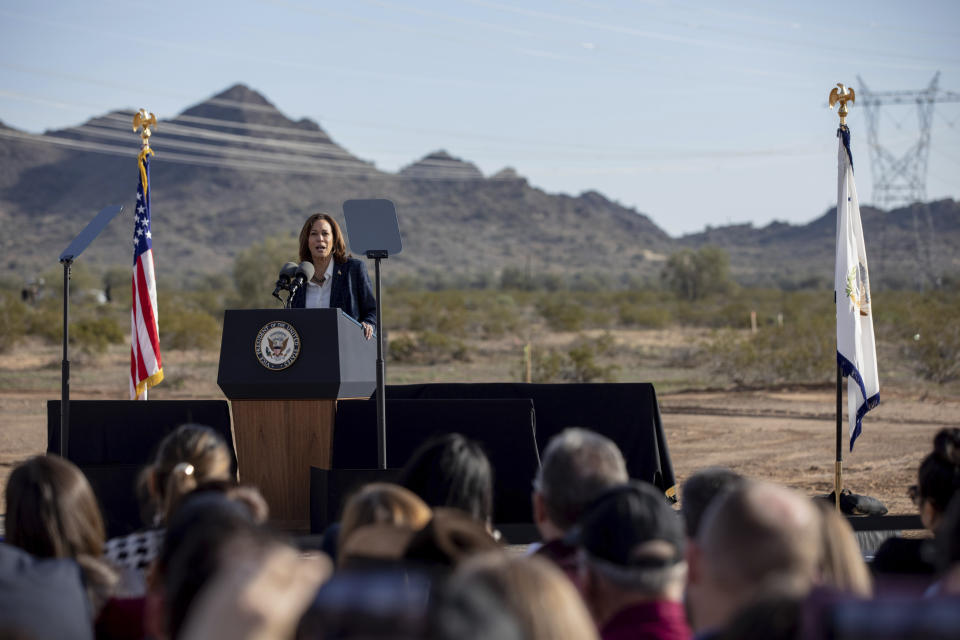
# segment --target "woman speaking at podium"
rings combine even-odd
[[[302,227],[299,238],[299,260],[312,262],[316,269],[313,278],[297,290],[290,303],[290,308],[339,308],[361,323],[365,338],[370,338],[376,325],[376,301],[365,265],[362,261],[349,256],[346,251],[346,246],[339,224],[329,214],[317,213],[310,216]]]

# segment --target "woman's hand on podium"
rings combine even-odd
[[[372,336],[373,331],[373,327],[369,324],[364,321],[361,325],[364,335],[365,339],[369,340]]]

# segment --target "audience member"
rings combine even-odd
[[[602,435],[582,428],[569,428],[552,438],[545,449],[542,464],[535,479],[532,497],[533,517],[544,545],[535,552],[552,560],[570,576],[576,571],[576,548],[566,543],[563,538],[580,517],[585,507],[604,491],[613,486],[626,483],[629,479],[622,454],[614,442]]]
[[[687,479],[682,488],[681,501],[681,513],[684,521],[685,531],[688,543],[694,543],[698,534],[703,516],[710,503],[719,496],[725,495],[742,485],[745,480],[742,476],[729,469],[721,467],[710,467],[696,472]]]
[[[177,638],[185,621],[191,605],[199,592],[225,563],[226,558],[222,552],[228,542],[239,537],[251,541],[251,545],[261,550],[275,540],[257,522],[255,515],[244,499],[232,499],[222,493],[199,491],[183,497],[180,507],[173,513],[164,537],[160,552],[151,570],[146,629],[152,635],[168,638]]]
[[[430,507],[447,507],[460,509],[492,529],[493,491],[493,473],[489,460],[479,444],[459,434],[452,433],[431,438],[422,444],[412,455],[402,470],[397,483],[415,493]]]
[[[416,565],[444,570],[454,568],[469,557],[483,552],[504,550],[500,544],[480,522],[457,509],[443,508],[436,508],[429,523],[419,531],[414,533],[404,552],[404,559]]]
[[[922,461],[918,470],[918,483],[909,487],[909,493],[918,510],[924,527],[936,536],[938,527],[948,505],[960,486],[960,428],[946,428],[939,430],[934,439],[934,448]],[[936,569],[934,565],[932,543],[927,539],[894,537],[885,541],[877,551],[871,568],[878,577],[900,577],[899,585],[908,586],[916,582],[920,588],[925,588],[934,577]]]
[[[301,617],[313,600],[317,590],[330,573],[331,565],[324,555],[301,556],[288,545],[244,533],[232,537],[219,552],[220,567],[206,585],[201,588],[189,609],[179,637],[188,640],[273,640],[293,638]]]
[[[682,603],[683,589],[687,568],[684,559],[684,539],[683,526],[678,515],[667,503],[663,494],[651,485],[635,482],[610,489],[587,508],[570,538],[579,548],[578,556],[580,563],[578,586],[604,640],[616,640],[637,637],[668,640],[689,638],[690,634]]]
[[[5,525],[7,542],[39,558],[71,558],[79,564],[94,616],[98,615],[112,594],[118,577],[110,566],[101,559],[105,535],[104,524],[95,495],[85,476],[74,464],[56,455],[49,454],[34,457],[15,468],[9,477],[5,493],[7,511]]]
[[[509,610],[519,621],[527,640],[589,640],[598,638],[595,625],[581,598],[572,584],[550,561],[536,556],[514,557],[501,553],[489,553],[468,558],[458,569],[453,580],[467,586],[484,585],[499,597],[503,607]]]
[[[957,492],[939,523],[938,535],[936,539],[936,562],[940,579],[928,595],[945,595],[960,596],[960,492]]]
[[[816,580],[821,557],[819,514],[809,499],[787,488],[765,483],[747,483],[712,502],[704,515],[696,545],[690,548],[687,600],[694,628],[701,638],[719,633],[745,608],[763,597],[804,598]]]
[[[339,530],[338,551],[338,565],[343,559],[343,550],[346,542],[359,528],[376,524],[387,524],[399,527],[407,527],[413,531],[421,529],[431,519],[431,509],[415,494],[402,486],[386,483],[370,483],[349,497],[344,508]]]
[[[510,609],[504,606],[500,598],[484,585],[472,584],[454,584],[440,591],[429,611],[426,637],[432,640],[528,640],[521,627],[520,623]]]
[[[835,590],[868,599],[872,594],[873,588],[870,572],[862,556],[859,544],[849,523],[837,510],[835,504],[822,499],[817,498],[812,501],[820,513],[821,555],[819,567],[820,583]]]
[[[155,460],[141,475],[148,489],[149,498],[143,510],[149,513],[152,509],[155,518],[148,529],[109,540],[105,548],[105,558],[120,571],[121,577],[118,594],[129,598],[142,597],[146,591],[145,577],[148,568],[157,556],[164,534],[163,525],[184,495],[204,482],[230,479],[231,457],[228,446],[217,432],[207,426],[185,423],[166,436],[160,443]]]
[[[0,543],[0,635],[4,640],[53,638],[67,640],[90,640],[94,637],[89,602],[84,591],[80,569],[74,560],[66,558],[37,558],[11,545]]]

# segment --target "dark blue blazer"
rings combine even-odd
[[[332,276],[330,303],[330,308],[339,308],[358,321],[368,323],[376,329],[376,301],[368,274],[365,265],[361,260],[354,258],[348,258],[343,264],[334,262]],[[290,308],[305,308],[306,284],[299,289],[293,297],[290,304]]]

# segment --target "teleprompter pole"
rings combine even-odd
[[[61,402],[60,441],[60,457],[68,458],[69,406],[69,388],[70,366],[68,353],[69,301],[69,284],[72,262],[71,258],[62,260],[63,268],[63,333],[62,356]]]
[[[381,283],[381,259],[386,257],[386,252],[377,252],[375,259],[376,301],[377,341],[376,382],[377,436],[378,465],[380,469],[387,469],[386,431],[385,422],[385,365],[383,355],[383,335],[382,312]]]

